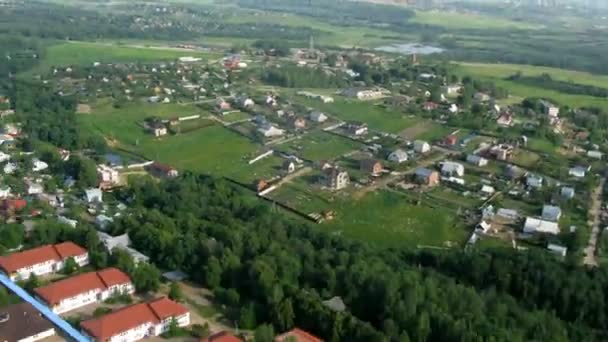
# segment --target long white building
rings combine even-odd
[[[97,272],[92,272],[86,273],[69,278],[35,289],[36,296],[57,314],[61,314],[92,304],[102,302],[114,295],[127,294],[132,294],[134,291],[134,287],[130,279],[126,274],[115,268],[110,268]]]
[[[4,273],[13,281],[27,280],[33,274],[40,276],[58,272],[63,270],[65,261],[71,258],[81,267],[89,264],[88,251],[70,241],[53,245],[47,245],[5,256],[0,257],[0,272]]]
[[[174,319],[179,327],[187,327],[190,323],[190,313],[184,306],[164,297],[150,302],[137,304],[127,307],[106,315],[99,318],[82,322],[81,326],[83,334],[91,338],[92,341],[103,342],[135,342],[150,337],[158,336],[169,330],[171,323]]]

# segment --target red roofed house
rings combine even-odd
[[[12,215],[22,210],[26,207],[27,207],[27,201],[22,199],[6,199],[2,201],[2,204],[1,209],[4,214],[8,215]]]
[[[166,332],[174,319],[181,328],[190,325],[190,312],[182,305],[163,297],[147,303],[142,303],[129,306],[96,319],[88,320],[81,323],[82,332],[93,340],[99,342],[107,342],[111,341],[130,342],[138,341],[148,337],[158,336]]]
[[[65,242],[54,245],[47,245],[5,256],[0,257],[0,271],[5,274],[12,280],[27,280],[32,273],[38,276],[58,272],[62,270],[67,259],[72,258],[80,267],[88,265],[89,261],[87,250],[71,242]]]
[[[458,141],[458,137],[455,135],[450,135],[446,137],[444,141],[445,145],[452,146],[456,145]]]
[[[226,331],[223,331],[212,335],[207,338],[201,340],[201,342],[243,342],[241,339]]]
[[[307,332],[297,328],[290,331],[276,337],[274,342],[286,342],[290,341],[301,342],[323,342],[323,340],[319,338],[314,336]]]
[[[35,289],[36,296],[49,306],[54,313],[61,314],[91,304],[103,301],[117,294],[130,294],[134,292],[134,287],[130,279],[126,274],[115,268],[110,268],[97,272],[89,272],[56,282],[46,286]]]
[[[429,111],[436,110],[439,106],[439,105],[433,102],[426,102],[423,104],[423,108],[425,111]]]

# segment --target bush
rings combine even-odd
[[[96,309],[95,309],[93,313],[93,316],[96,318],[100,317],[112,312],[112,309],[111,309],[107,307],[100,307]]]
[[[210,328],[208,323],[203,324],[205,325],[196,324],[192,325],[191,328],[191,335],[196,338],[200,338],[200,339],[208,337],[210,334]]]

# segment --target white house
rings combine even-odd
[[[414,151],[418,153],[422,154],[430,152],[431,148],[431,146],[425,141],[417,140],[415,141],[414,142]]]
[[[190,314],[187,308],[178,303],[165,298],[161,298],[150,302],[137,304],[126,307],[96,319],[88,320],[81,323],[82,333],[90,338],[94,341],[105,342],[133,342],[154,336],[158,336],[168,331],[170,326],[174,320],[179,327],[187,327],[190,323]]]
[[[0,187],[0,199],[5,199],[11,196],[11,188],[7,186],[2,186],[4,187]]]
[[[523,231],[530,234],[537,233],[543,233],[557,235],[560,231],[559,226],[556,222],[552,222],[530,217],[527,217],[525,221]]]
[[[42,161],[38,159],[33,159],[32,162],[32,171],[34,172],[38,172],[46,170],[49,167],[47,163]]]
[[[86,273],[75,276],[41,287],[35,289],[35,295],[53,311],[58,314],[62,314],[92,304],[102,302],[115,295],[133,294],[134,287],[129,277],[121,271],[115,268],[109,268],[101,271]]]
[[[446,161],[442,163],[441,164],[441,171],[442,175],[449,176],[454,176],[463,177],[465,172],[465,169],[463,165],[459,163],[450,161]]]
[[[485,194],[490,195],[494,194],[496,191],[494,187],[487,185],[482,185],[481,192]]]
[[[86,201],[90,204],[95,203],[102,203],[103,201],[103,194],[101,190],[97,188],[93,188],[85,191],[85,197]]]
[[[540,101],[541,106],[545,114],[550,118],[557,118],[559,115],[560,108],[549,102],[544,100]]]
[[[124,251],[132,257],[133,261],[137,264],[141,262],[149,262],[149,257],[138,251],[130,247],[131,242],[127,233],[119,236],[113,237],[106,233],[98,231],[97,234],[100,240],[111,254],[115,248],[117,248]]]
[[[264,125],[257,130],[265,137],[276,137],[284,135],[284,130],[282,129],[277,128],[272,125],[268,124],[269,125]]]
[[[554,222],[558,222],[562,215],[562,212],[560,208],[555,206],[548,205],[544,205],[542,211],[542,219],[548,221]]]
[[[587,152],[587,157],[594,159],[601,160],[603,157],[603,153],[599,151],[593,150],[591,150]]]
[[[4,166],[3,170],[5,174],[12,174],[18,169],[18,165],[15,163],[9,162]]]
[[[561,196],[566,199],[570,199],[574,198],[575,194],[575,189],[571,187],[562,187],[561,192]]]
[[[68,225],[73,228],[76,228],[78,224],[78,221],[76,220],[70,219],[64,216],[59,215],[57,218],[58,221],[63,224]]]
[[[441,87],[441,92],[447,96],[454,96],[458,95],[462,88],[462,86],[458,84],[453,84],[449,85],[446,85]]]
[[[73,258],[79,266],[85,266],[89,264],[88,252],[81,247],[71,242],[65,242],[54,245],[47,245],[21,252],[15,253],[5,256],[0,256],[0,271],[5,274],[12,280],[27,280],[32,273],[40,276],[61,271],[64,267],[64,263],[68,258]]]
[[[311,112],[309,117],[311,121],[318,123],[322,123],[328,120],[328,118],[324,113],[316,111],[312,111],[314,112]]]
[[[28,185],[27,193],[30,195],[38,195],[44,193],[44,187],[42,184],[36,183],[32,183]]]
[[[105,184],[114,185],[119,183],[120,181],[120,176],[118,171],[106,165],[102,164],[97,166],[97,169],[98,179],[100,183]]]
[[[553,253],[559,256],[564,257],[567,255],[567,247],[558,245],[556,244],[548,244],[547,248],[549,252]]]
[[[7,161],[11,159],[11,156],[10,155],[5,153],[1,151],[0,152],[0,163],[6,162]]]
[[[398,149],[394,151],[388,156],[388,160],[393,162],[400,163],[398,164],[408,161],[409,158],[407,153],[403,150],[402,149]]]
[[[581,166],[575,166],[577,167],[570,168],[569,171],[569,176],[571,176],[577,178],[584,178],[586,175],[586,173],[588,170],[589,169]]]
[[[529,188],[538,189],[542,188],[543,182],[543,177],[534,175],[529,175],[526,179],[526,184]]]
[[[471,154],[470,153],[467,157],[466,161],[469,163],[478,167],[483,167],[488,165],[488,160],[484,158],[477,155]]]

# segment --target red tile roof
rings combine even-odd
[[[0,257],[0,269],[9,274],[17,271],[26,267],[31,266],[49,261],[59,261],[64,260],[70,257],[75,257],[87,253],[87,251],[81,247],[71,242],[64,242],[64,243],[53,245],[47,245],[6,256]]]
[[[115,268],[109,268],[98,272],[91,272],[79,275],[53,283],[49,285],[35,289],[36,294],[46,302],[51,305],[59,304],[61,300],[74,297],[80,294],[98,289],[105,290],[112,286],[126,284],[132,282],[126,274]]]
[[[277,342],[282,342],[286,341],[290,337],[295,338],[295,342],[322,342],[324,341],[307,332],[297,328],[290,331],[276,337],[275,340]]]
[[[243,342],[241,339],[226,331],[223,331],[212,335],[207,338],[201,340],[201,342]]]
[[[157,324],[168,318],[185,315],[189,311],[183,306],[166,298],[161,298],[151,302],[136,304],[119,310],[97,319],[88,320],[81,323],[82,329],[89,335],[100,341],[106,341],[119,334],[147,323]]]

